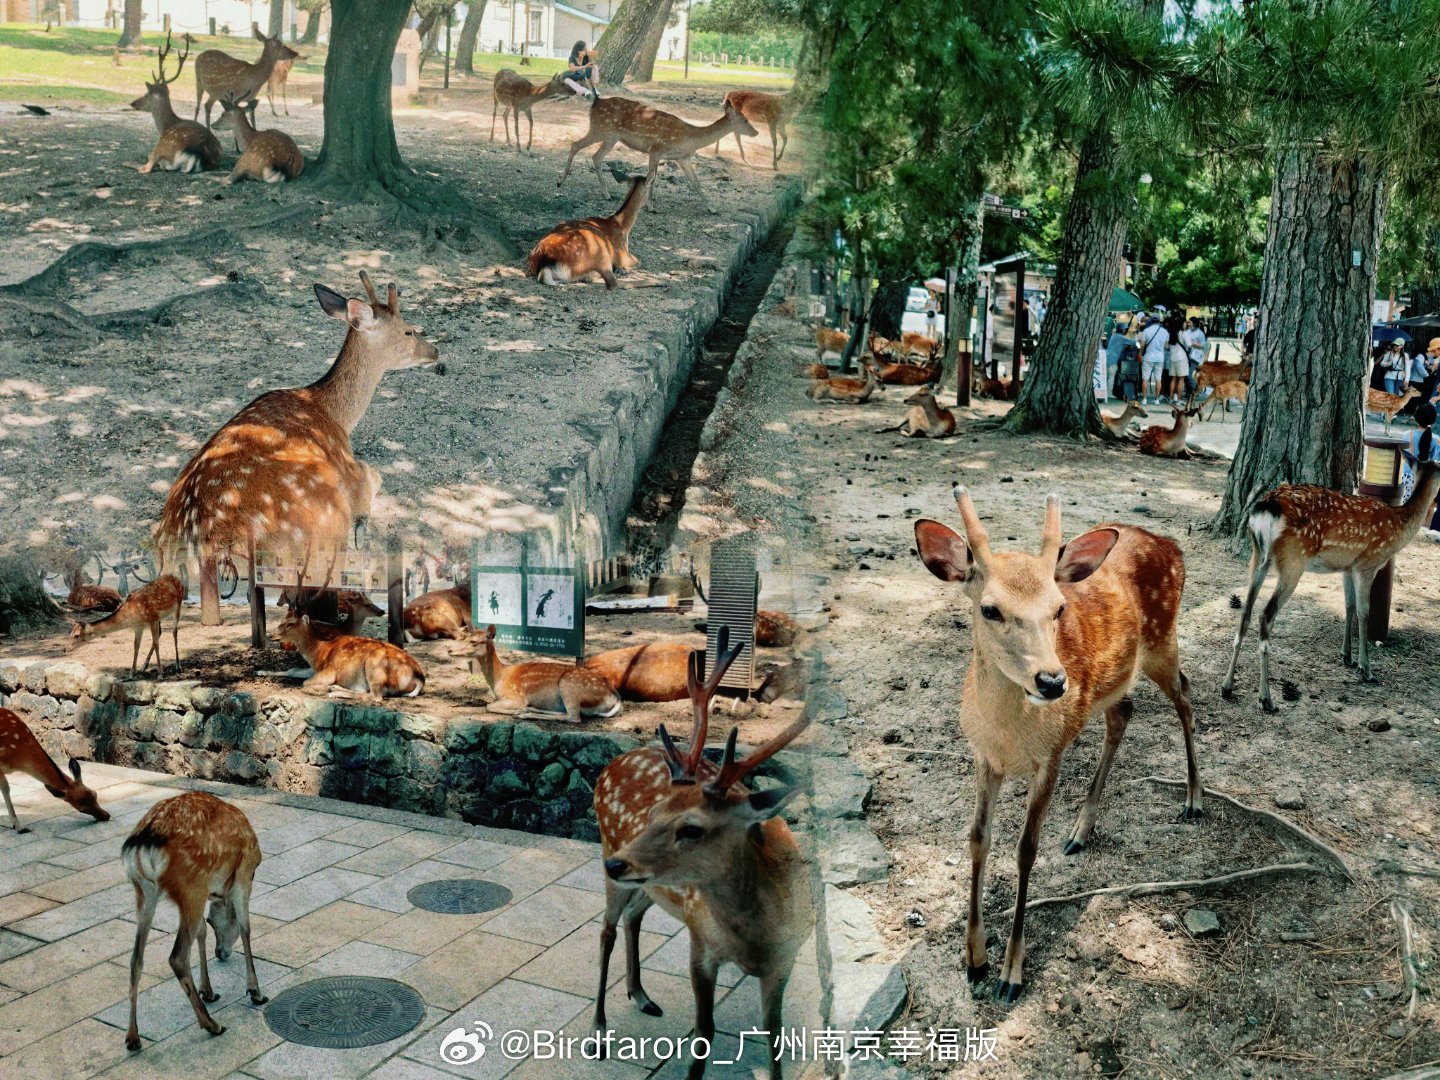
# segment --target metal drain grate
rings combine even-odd
[[[474,914],[494,910],[508,904],[512,898],[512,892],[503,886],[483,879],[433,880],[413,887],[407,894],[407,899],[416,907],[432,912],[450,914]]]
[[[280,993],[265,1011],[265,1018],[272,1031],[289,1042],[328,1049],[350,1049],[380,1044],[397,1038],[415,1029],[423,1017],[426,1005],[418,993],[408,986],[390,979],[360,976],[336,976],[316,979]]]

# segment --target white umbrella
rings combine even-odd
[[[924,280],[924,287],[931,291],[943,293],[946,288],[946,283],[944,279],[936,277]]]

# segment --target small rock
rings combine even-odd
[[[1382,733],[1391,730],[1391,724],[1387,719],[1381,718],[1376,718],[1369,721],[1366,725],[1371,732]]]
[[[956,854],[947,857],[944,861],[946,866],[959,866],[963,858],[960,855]]]
[[[1274,792],[1273,801],[1277,808],[1292,810],[1300,810],[1305,808],[1305,799],[1295,787],[1286,787]]]
[[[926,920],[922,914],[917,910],[912,910],[906,916],[907,925],[914,928],[922,928],[926,926]]]
[[[1404,1038],[1406,1031],[1404,1023],[1397,1020],[1387,1027],[1385,1033],[1389,1037],[1396,1040]]]
[[[1207,909],[1192,908],[1186,911],[1183,918],[1184,924],[1188,932],[1197,937],[1211,936],[1220,932],[1220,923],[1218,917],[1214,912]]]
[[[1159,916],[1158,923],[1161,928],[1166,931],[1173,932],[1179,928],[1179,922],[1173,914],[1166,913]]]
[[[1092,1062],[1090,1054],[1083,1051],[1076,1055],[1075,1062],[1077,1070],[1083,1073],[1087,1073],[1091,1070]]]
[[[888,684],[891,689],[898,691],[905,691],[908,687],[908,679],[904,676],[897,676],[890,679]]]
[[[1006,475],[1000,478],[1000,483],[1013,483],[1014,481],[1013,476]],[[1087,1058],[1088,1061],[1088,1055]]]

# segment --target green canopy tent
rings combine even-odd
[[[1143,310],[1145,306],[1141,300],[1132,293],[1125,289],[1117,287],[1112,289],[1112,293],[1107,311],[1111,314],[1133,312]]]

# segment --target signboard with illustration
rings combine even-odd
[[[483,565],[477,549],[472,565],[472,617],[476,628],[496,625],[498,645],[526,652],[581,657],[584,651],[584,576],[581,567],[559,568],[526,565],[522,554],[518,565]]]

